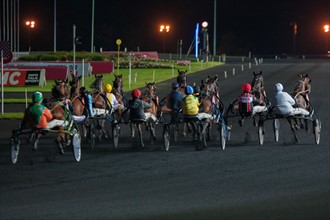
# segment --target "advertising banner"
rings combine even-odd
[[[9,64],[12,66],[19,66],[21,69],[21,67],[34,66],[42,67],[43,68],[47,66],[65,66],[69,68],[69,73],[70,75],[73,71],[73,63],[69,62],[50,62],[52,61],[46,62],[40,62],[32,61],[34,62],[20,61],[16,61]],[[91,67],[90,63],[86,63],[85,62],[84,67],[81,62],[76,62],[75,65],[75,75],[77,76],[81,76],[83,73],[83,68],[84,70],[84,76],[86,76],[91,75],[92,71],[92,65]],[[7,66],[4,67],[7,68]]]
[[[38,70],[33,69],[33,70],[13,69],[4,69],[4,73],[3,78],[4,86],[31,86],[29,85],[36,86],[44,86],[46,82],[45,74],[45,70],[44,69]],[[0,85],[2,81],[0,75]]]

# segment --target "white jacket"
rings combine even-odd
[[[275,111],[276,113],[285,115],[288,114],[292,114],[293,110],[293,105],[295,104],[295,100],[286,92],[283,92],[283,86],[281,83],[277,83],[275,86],[275,93],[273,102],[275,109]]]

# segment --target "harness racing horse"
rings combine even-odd
[[[178,69],[177,83],[179,84],[179,91],[185,94],[184,90],[187,85],[187,78],[186,76],[187,70],[183,71]]]
[[[260,99],[261,104],[265,103],[266,101],[266,92],[264,88],[264,80],[262,75],[262,71],[260,71],[260,72],[256,74],[257,73],[253,72],[254,77],[251,83],[252,91],[251,89],[251,94],[253,94],[259,101]]]
[[[207,113],[207,114],[216,115],[218,110],[223,109],[223,106],[219,99],[218,82],[218,78],[217,76],[213,77],[208,76],[205,81],[205,83],[202,79],[201,92],[199,97],[200,103],[200,112]],[[206,128],[207,130],[207,139],[210,140],[211,136],[212,120],[209,120]],[[220,106],[217,109],[216,106]]]
[[[159,103],[158,98],[156,95],[156,89],[155,82],[146,82],[146,86],[144,91],[141,97],[142,100],[148,103],[150,103],[151,107],[149,109],[145,109],[145,113],[149,113],[150,114],[150,118],[149,119],[147,118],[146,122],[144,124],[146,125],[146,129],[150,131],[150,141],[152,146],[153,144],[156,139],[156,134],[155,130],[156,126],[156,122],[155,120],[159,110]],[[139,137],[141,146],[144,146],[143,142],[142,133],[142,123],[135,123],[138,130]],[[135,129],[134,131],[134,126],[131,124],[132,137],[134,137]]]
[[[73,115],[81,116],[83,114],[85,107],[84,103],[83,102],[79,96],[80,82],[81,77],[73,76],[72,77],[71,81],[69,81],[69,85],[71,86],[70,91],[70,97],[73,107]]]
[[[124,96],[123,87],[124,87],[124,83],[123,79],[122,74],[120,75],[113,75],[115,76],[115,80],[113,82],[112,92],[115,96],[119,104],[121,104],[125,106],[127,106],[127,101]],[[119,109],[116,111],[119,121],[121,120],[121,116],[123,112],[123,109]]]
[[[79,91],[81,86],[80,85],[81,76],[79,77],[72,75],[72,78],[70,82],[69,80],[69,85],[71,86],[70,91],[70,97],[73,109],[73,113],[71,113],[75,116],[82,116],[87,110],[87,109],[84,102],[81,97],[80,98]],[[83,136],[86,137],[87,135],[87,130],[86,126],[88,126],[88,124],[84,123],[82,124]]]
[[[292,95],[296,100],[298,107],[308,110],[309,110],[310,106],[308,93],[309,94],[311,91],[311,87],[310,82],[311,84],[311,80],[308,75],[309,74],[305,74],[303,75],[299,74],[298,76],[299,78],[292,93]]]
[[[68,108],[67,103],[69,95],[69,85],[67,84],[68,80],[66,79],[65,81],[59,80],[55,80],[55,84],[52,89],[52,97],[43,99],[43,104],[49,109],[53,117],[53,119],[62,120],[65,122],[69,122],[72,118],[71,114]],[[59,126],[56,128],[55,126],[54,130],[57,129],[60,131],[57,133],[56,142],[58,145],[59,151],[62,155],[64,152],[63,142],[66,142],[66,146],[70,145],[71,141],[70,135],[63,132],[65,128],[63,127],[65,126]],[[36,139],[37,143],[41,135],[39,133]]]
[[[310,107],[309,97],[308,95],[311,91],[311,87],[310,82],[311,84],[311,80],[308,75],[309,74],[303,74],[305,75],[299,74],[298,77],[299,77],[297,82],[292,93],[291,94],[294,98],[296,101],[296,103],[297,107],[310,111]],[[297,128],[299,127],[299,123],[301,128],[305,127],[305,130],[308,131],[308,126],[307,119],[305,119],[304,122],[304,124],[299,120],[300,121],[296,120],[295,121],[294,127]]]
[[[264,80],[262,75],[262,71],[261,71],[258,73],[253,72],[254,77],[251,83],[251,88],[252,86],[251,93],[251,94],[255,96],[255,98],[259,101],[259,105],[261,106],[265,106],[265,109],[269,102],[267,98],[266,93],[264,86]],[[262,112],[260,115],[260,117],[264,117],[266,116],[266,112]],[[256,118],[253,116],[254,121],[253,119],[254,126],[257,126]]]
[[[93,91],[92,96],[93,100],[94,104],[93,102],[94,107],[99,109],[110,110],[110,106],[106,97],[102,90],[103,90],[104,84],[103,79],[103,75],[95,75],[95,79],[93,83],[92,82],[91,87]],[[101,140],[103,134],[107,140],[109,138],[105,129],[105,119],[103,120],[99,119],[98,121],[97,119],[97,128],[101,130],[100,134],[99,135],[99,140]]]

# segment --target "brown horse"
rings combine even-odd
[[[218,78],[217,76],[213,77],[208,76],[205,81],[205,83],[202,79],[201,84],[202,82],[201,88],[201,92],[199,97],[200,101],[200,112],[207,113],[207,114],[216,115],[218,111],[223,108],[217,108],[220,104],[219,95],[218,82]],[[211,138],[211,134],[212,122],[210,119],[206,128],[207,130],[207,139],[210,140]]]
[[[81,78],[81,75],[80,77],[72,75],[71,76],[71,80],[69,82],[70,88],[71,86],[70,91],[70,97],[71,99],[77,96],[79,96],[79,90],[81,86],[80,82]]]
[[[70,97],[73,109],[73,110],[72,114],[76,116],[82,116],[85,112],[87,110],[84,102],[80,96],[79,92],[80,88],[80,83],[81,77],[79,77],[72,75],[72,78],[70,82],[69,80],[69,85],[71,86],[70,91]],[[87,130],[88,122],[86,121],[85,120],[83,124],[82,122],[82,132],[84,137],[88,136],[87,135]]]
[[[177,83],[178,83],[180,87],[182,86],[186,86],[187,84],[187,80],[186,76],[187,70],[183,71],[178,69]]]
[[[61,80],[55,80],[55,84],[52,89],[52,97],[48,98],[45,98],[43,101],[44,105],[51,111],[53,118],[54,119],[62,120],[66,122],[72,120],[71,114],[68,109],[67,103],[69,95],[69,85],[67,84],[68,80],[63,81]],[[58,126],[60,127],[55,127],[54,130],[59,130],[59,131],[56,138],[56,142],[58,145],[59,151],[62,155],[64,152],[63,142],[66,142],[66,146],[70,145],[71,141],[70,135],[66,134],[64,131],[64,126]],[[37,142],[40,137],[39,135],[36,142]]]
[[[187,86],[187,75],[186,77],[187,70],[183,71],[178,69],[178,75],[176,79],[177,79],[177,83],[179,84],[179,91],[185,94],[184,89],[185,91],[185,87]]]
[[[310,111],[311,105],[310,107],[309,97],[308,95],[311,91],[311,80],[307,74],[301,75],[303,74],[299,74],[298,77],[299,77],[297,82],[292,93],[290,94],[295,98],[297,107],[302,108],[308,111]],[[306,132],[307,130],[308,132],[308,123],[307,119],[305,119],[303,124],[300,120],[294,120],[294,124],[292,121],[288,121],[293,127],[298,128],[300,124],[301,129],[305,127]]]
[[[260,71],[260,72],[256,74],[257,73],[253,72],[254,77],[251,83],[252,90],[251,92],[259,101],[260,99],[261,104],[264,104],[266,101],[266,92],[264,88],[264,80],[262,75],[262,71]]]
[[[103,79],[103,75],[95,75],[95,79],[93,83],[91,85],[92,90],[92,95],[94,102],[95,108],[97,108],[106,109],[108,105],[107,101],[104,95],[103,94],[103,90],[104,84]]]
[[[124,90],[123,92],[124,83],[123,79],[122,74],[120,75],[113,75],[115,76],[115,80],[113,82],[112,92],[115,96],[119,104],[121,104],[125,106],[127,106],[126,100],[124,96]],[[119,109],[117,110],[116,111],[116,116],[117,116],[119,120],[121,120],[121,116],[123,112],[123,109]]]
[[[309,110],[310,106],[308,93],[309,94],[311,91],[311,87],[310,82],[311,84],[311,80],[308,75],[309,74],[305,74],[303,75],[299,74],[298,76],[299,78],[292,93],[292,96],[296,99],[298,107],[308,110]]]
[[[266,93],[264,86],[264,80],[262,75],[262,71],[261,71],[258,73],[253,72],[254,77],[251,83],[251,88],[252,86],[251,92],[259,102],[260,107],[261,106],[265,106],[265,109],[269,102],[267,98]],[[259,119],[263,118],[267,115],[266,111],[259,114]],[[254,121],[253,119],[254,126],[257,126],[256,118],[253,116]]]
[[[103,90],[104,84],[103,79],[103,75],[95,75],[95,79],[93,83],[92,82],[91,87],[93,90],[92,96],[94,103],[94,107],[97,108],[101,109],[105,109],[105,110],[110,108],[107,98],[106,99],[105,95],[102,90]],[[96,127],[101,131],[98,136],[100,141],[102,137],[103,134],[107,140],[108,139],[108,135],[105,129],[105,124],[106,120],[105,119],[103,120],[99,119],[98,121],[97,119],[97,125]]]

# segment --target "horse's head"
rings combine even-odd
[[[67,78],[65,81],[61,80],[55,80],[55,84],[52,89],[52,96],[57,99],[63,99],[68,97],[70,92],[68,82],[67,84],[68,80]]]
[[[213,77],[208,76],[205,81],[205,83],[202,79],[201,83],[202,82],[201,90],[208,96],[210,96],[217,95],[218,91],[218,78],[217,76]]]
[[[264,94],[264,82],[262,74],[262,71],[261,71],[258,73],[253,72],[254,77],[251,83],[252,91],[251,91],[257,98],[261,98],[260,96]]]
[[[118,93],[122,95],[123,91],[123,88],[124,84],[122,74],[120,75],[113,75],[115,76],[115,80],[113,82],[113,89],[118,92]]]
[[[102,92],[102,91],[104,84],[103,79],[103,75],[95,75],[95,79],[93,83],[92,83],[90,87],[95,91],[98,92]]]
[[[311,87],[310,82],[311,84],[311,80],[308,75],[309,74],[298,74],[298,78],[299,77],[294,89],[293,93],[291,93],[295,96],[297,95],[295,94],[304,93],[302,94],[309,93],[310,93]]]
[[[178,69],[177,84],[178,82],[179,86],[185,86],[187,85],[187,81],[186,76],[187,70],[183,71]]]
[[[301,80],[306,84],[310,84],[312,82],[309,76],[307,75],[309,74],[298,74],[299,79]]]
[[[147,95],[149,95],[154,96],[156,92],[156,88],[157,89],[155,84],[157,83],[153,82],[149,82],[147,83],[146,81],[145,85],[146,83],[145,92],[143,92]]]
[[[74,76],[72,74],[72,78],[70,82],[69,80],[69,85],[71,86],[70,91],[70,95],[71,97],[76,96],[80,95],[79,94],[79,90],[80,86],[81,75],[80,77]]]

